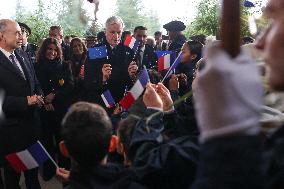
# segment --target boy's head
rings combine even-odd
[[[62,122],[62,137],[64,142],[63,144],[66,149],[68,153],[80,166],[85,167],[89,167],[94,165],[101,164],[107,154],[109,150],[112,137],[112,127],[111,122],[106,112],[103,108],[98,105],[90,103],[84,102],[79,102],[72,105],[70,109],[65,116]],[[62,149],[62,143],[60,147]]]
[[[182,48],[183,54],[181,61],[181,63],[197,62],[201,58],[202,54],[202,50],[203,46],[199,41],[191,41],[191,40],[184,43]]]
[[[131,142],[134,129],[137,123],[140,119],[136,116],[132,114],[130,114],[127,118],[120,121],[119,124],[117,131],[118,140],[117,151],[120,154],[124,156],[124,164],[127,165],[131,164],[131,162],[133,159],[133,158],[129,153],[130,144]]]

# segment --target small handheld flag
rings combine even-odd
[[[159,57],[166,55],[167,54],[171,54],[174,52],[172,51],[157,51],[155,52],[158,58],[161,58]]]
[[[98,47],[89,48],[88,50],[89,56],[89,58],[93,60],[96,59],[103,58],[107,57],[107,51],[106,46],[100,46]]]
[[[120,102],[119,102],[121,106],[125,109],[129,109],[130,107],[138,98],[143,92],[149,80],[148,72],[147,71],[145,67],[144,68],[140,73],[137,80],[134,85],[131,89],[123,98]]]
[[[173,63],[164,77],[161,82],[165,82],[163,81],[170,76],[173,72],[177,66],[179,62],[180,62],[183,55],[183,52],[181,51],[178,56],[175,60],[174,63]]]
[[[250,2],[252,1],[245,0],[244,3],[244,7],[251,8],[251,7],[255,7],[254,3]]]
[[[170,68],[172,62],[173,64],[175,57],[175,53],[171,51],[160,51],[156,52],[156,53],[158,57],[158,72],[159,72],[166,69]]]
[[[108,90],[104,92],[103,93],[101,96],[107,108],[110,108],[115,106],[115,102],[109,90]]]
[[[34,144],[25,150],[15,153],[9,154],[5,156],[6,159],[14,169],[17,173],[35,168],[39,166],[49,159],[54,163],[57,168],[58,166],[48,153],[46,150],[38,140],[37,143]]]
[[[130,35],[129,35],[125,38],[124,45],[129,47],[130,48],[135,52],[137,51],[139,45],[139,41],[135,39],[135,38]]]

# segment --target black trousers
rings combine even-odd
[[[10,166],[8,162],[4,160],[4,166],[3,164],[4,172],[4,180],[6,188],[7,189],[20,189],[19,183],[21,174],[18,173],[14,171],[14,169]],[[25,182],[26,188],[29,189],[41,189],[38,178],[38,168],[36,168],[34,169],[28,170],[24,172]]]
[[[2,180],[2,175],[0,171],[0,189],[4,189],[3,181]]]

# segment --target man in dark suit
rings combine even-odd
[[[95,102],[104,106],[100,96],[104,90],[109,89],[114,99],[117,104],[122,98],[126,90],[130,90],[132,86],[132,79],[134,79],[138,68],[136,64],[133,60],[134,54],[130,48],[121,43],[121,38],[124,25],[120,17],[113,16],[108,18],[106,22],[106,28],[105,37],[102,43],[97,46],[106,46],[107,52],[107,57],[93,60],[89,59],[88,60],[85,65],[85,74],[84,81],[86,86],[87,94],[87,101]]]
[[[25,54],[20,48],[22,44],[22,34],[20,26],[15,21],[7,19],[0,19],[0,88],[4,90],[5,94],[2,108],[6,118],[0,127],[0,157],[4,159],[3,163],[5,184],[7,189],[19,189],[19,184],[20,174],[16,173],[5,159],[4,157],[8,154],[24,150],[28,147],[36,142],[39,138],[40,130],[37,108],[43,105],[43,100],[40,94],[42,93],[39,86],[32,66]],[[40,187],[37,177],[37,169],[32,169],[25,172],[24,171],[26,187],[29,188],[40,188]]]
[[[147,69],[151,69],[149,68],[156,69],[157,67],[157,61],[158,59],[156,54],[155,53],[153,48],[146,44],[147,34],[147,28],[143,26],[136,26],[134,30],[134,35],[135,39],[139,41],[139,46],[137,54],[136,53],[137,64],[140,70],[144,65],[145,65]]]
[[[167,44],[164,40],[163,42],[163,37],[165,36],[163,36],[161,31],[156,31],[154,34],[155,42],[156,40],[155,50],[158,51],[165,51],[167,48]]]
[[[28,43],[28,38],[31,33],[31,29],[24,23],[18,22],[19,26],[20,25],[23,38],[23,42],[21,47],[24,52],[26,53],[28,58],[30,62],[34,65],[36,61],[36,51],[38,50],[38,46],[34,44],[30,43]]]

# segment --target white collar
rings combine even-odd
[[[140,51],[143,52],[145,51],[145,45],[141,47]]]
[[[10,55],[12,55],[13,54],[14,56],[14,51],[11,53],[0,47],[0,49],[7,58],[9,59]]]

